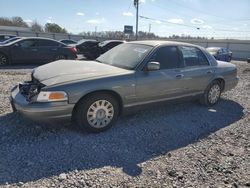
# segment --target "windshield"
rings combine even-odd
[[[150,51],[153,47],[151,46],[136,44],[130,44],[126,43],[128,44],[122,44],[115,47],[110,50],[99,57],[97,60],[98,61],[102,63],[107,64],[118,67],[126,69],[134,69],[144,58]]]

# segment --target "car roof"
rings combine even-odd
[[[34,40],[32,39],[39,40],[50,40],[58,42],[58,41],[50,38],[38,37],[22,37],[18,40],[15,41],[19,41],[27,39],[31,39]],[[59,41],[59,43],[60,43],[60,42]]]
[[[127,42],[130,43],[135,44],[139,44],[151,46],[155,47],[156,46],[163,45],[167,45],[172,46],[170,45],[175,45],[179,46],[177,45],[186,46],[191,46],[200,48],[200,46],[188,43],[180,42],[173,41],[157,40],[145,40],[141,41],[137,41]]]
[[[122,43],[126,41],[123,40],[106,40],[101,42],[105,43],[116,42],[122,42]]]
[[[38,37],[22,37],[19,39],[14,41],[7,44],[5,45],[9,46],[7,45],[11,45],[20,41],[27,39],[34,39],[39,40],[37,39],[45,40],[49,40],[59,43],[63,45],[66,45],[64,44],[63,43],[50,38]]]
[[[22,39],[38,39],[47,40],[51,40],[55,41],[57,40],[49,38],[41,37],[22,37]]]
[[[77,42],[75,40],[69,39],[61,39],[57,41],[63,41],[67,40],[68,41],[72,41]]]
[[[78,41],[79,43],[88,42],[99,42],[97,40],[93,39],[82,39]]]

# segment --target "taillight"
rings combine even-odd
[[[74,53],[77,53],[77,49],[74,47],[69,49]]]

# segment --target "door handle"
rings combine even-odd
[[[210,74],[214,72],[212,70],[208,70],[207,73],[208,74]]]
[[[31,51],[35,51],[34,52],[39,50],[35,49],[31,49]]]
[[[183,78],[185,76],[182,74],[178,74],[177,73],[176,78]]]
[[[57,51],[57,48],[54,48],[50,50]]]

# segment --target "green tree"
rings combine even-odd
[[[66,29],[61,27],[57,24],[53,23],[46,23],[45,26],[45,30],[46,32],[59,33],[67,33],[67,30]]]

